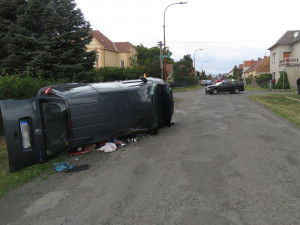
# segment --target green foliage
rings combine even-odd
[[[137,58],[137,65],[141,66],[144,65],[155,64],[159,64],[160,62],[160,48],[156,47],[153,47],[149,48],[145,47],[141,44],[142,45],[137,45],[137,47],[136,48],[138,53]],[[174,61],[173,59],[169,58],[167,58],[167,64],[173,63]],[[167,48],[166,54],[171,56],[172,55],[172,51],[171,53]]]
[[[233,79],[237,80],[242,79],[242,75],[243,71],[244,70],[240,69],[235,65],[233,72]]]
[[[1,100],[6,99],[25,99],[30,98],[36,95],[38,90],[43,87],[51,85],[55,83],[65,83],[66,79],[54,80],[49,79],[47,80],[37,77],[24,76],[16,75],[8,76],[10,75],[3,75],[5,76],[0,76],[0,98]]]
[[[88,74],[82,74],[83,71],[88,71],[92,69],[95,58],[95,52],[86,52],[86,45],[91,42],[92,37],[90,33],[90,24],[84,20],[83,15],[74,2],[74,0],[67,0],[59,1],[51,0],[47,1],[35,0],[0,0],[0,18],[1,22],[0,31],[0,68],[5,68],[6,72],[13,74],[25,72],[28,66],[35,77],[39,75],[47,79],[52,78],[56,79],[67,78],[71,81],[76,77],[86,77]]]
[[[256,83],[262,88],[267,88],[269,87],[269,83],[271,79],[272,81],[272,74],[270,73],[265,73],[267,74],[262,74],[258,76],[256,76]]]
[[[285,73],[281,72],[280,77],[277,82],[275,86],[276,89],[290,89],[290,87],[288,77],[286,71]],[[284,87],[283,84],[283,75],[284,77]]]
[[[136,79],[143,75],[143,69],[140,67],[135,67],[131,68],[129,67],[125,68],[115,67],[104,67],[99,69],[99,80],[105,82],[110,81],[123,80]]]
[[[251,78],[245,78],[245,81],[247,85],[251,84]]]
[[[193,73],[193,61],[191,57],[191,55],[187,54],[189,55],[185,55],[180,61],[175,63],[174,66],[174,76],[173,74],[174,80],[174,86],[179,87],[189,86],[190,85],[195,84],[196,80]]]

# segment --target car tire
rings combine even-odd
[[[215,95],[218,93],[217,89],[215,89],[211,92]]]
[[[235,94],[239,94],[240,92],[240,90],[239,89],[235,89],[234,92]]]

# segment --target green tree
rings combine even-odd
[[[201,73],[200,79],[202,80],[206,80],[207,79],[204,69]]]
[[[73,0],[0,0],[0,16],[1,22],[0,29],[1,33],[0,38],[0,67],[5,69],[8,73],[23,72],[29,68],[32,73],[36,75],[39,74],[46,78],[52,77],[55,78],[67,78],[70,80],[90,80],[89,71],[93,68],[93,64],[95,60],[95,52],[86,52],[86,45],[90,43],[92,37],[90,33],[90,24],[85,20],[80,10],[76,8],[76,5]]]
[[[281,72],[280,76],[275,86],[276,89],[283,89],[284,86],[284,89],[290,89],[290,87],[288,77],[286,72]],[[283,85],[283,80],[284,80],[284,84]],[[284,76],[284,79],[283,78]]]
[[[189,55],[185,55],[184,57],[174,64],[174,85],[177,86],[186,86],[191,85],[195,83],[195,78],[193,72],[193,61],[191,57],[191,55],[187,54]]]
[[[160,50],[157,46],[155,47],[148,48],[143,46],[142,44],[136,46],[138,52],[137,59],[137,64],[140,65],[146,65],[154,63],[160,63]],[[167,64],[174,63],[174,60],[171,58],[167,58]],[[172,56],[172,52],[170,52],[167,48],[166,54]]]

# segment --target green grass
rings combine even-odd
[[[201,84],[195,84],[197,85],[193,85],[186,87],[176,87],[172,88],[172,92],[184,92],[193,91],[199,89],[203,87]]]
[[[43,180],[48,179],[51,175],[55,173],[54,167],[53,163],[63,161],[69,157],[66,154],[59,157],[54,160],[41,164],[34,165],[26,168],[20,171],[14,173],[10,173],[9,170],[8,160],[8,156],[6,148],[5,138],[1,137],[0,140],[0,198],[4,196],[7,192],[17,187],[22,185],[35,178],[39,177]]]
[[[246,85],[244,86],[246,91],[268,91],[268,90],[264,88],[256,87],[248,85]]]
[[[250,85],[246,85],[244,86],[246,91],[263,91],[268,92],[270,91],[266,88],[255,87]],[[272,92],[280,92],[291,93],[295,93],[296,95],[297,91],[298,90],[292,89],[284,89],[286,90],[278,89],[272,89]]]
[[[290,121],[299,127],[300,127],[300,101],[289,99],[292,98],[300,100],[300,96],[299,95],[291,94],[271,94],[269,95],[253,95],[248,97],[251,98],[251,99],[269,108],[277,114]]]

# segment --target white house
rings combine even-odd
[[[278,80],[282,71],[285,70],[288,76],[289,81],[291,88],[297,88],[296,80],[300,77],[300,30],[295,30],[291,31],[288,31],[272,46],[267,50],[270,50],[270,71],[272,74],[272,78]]]

